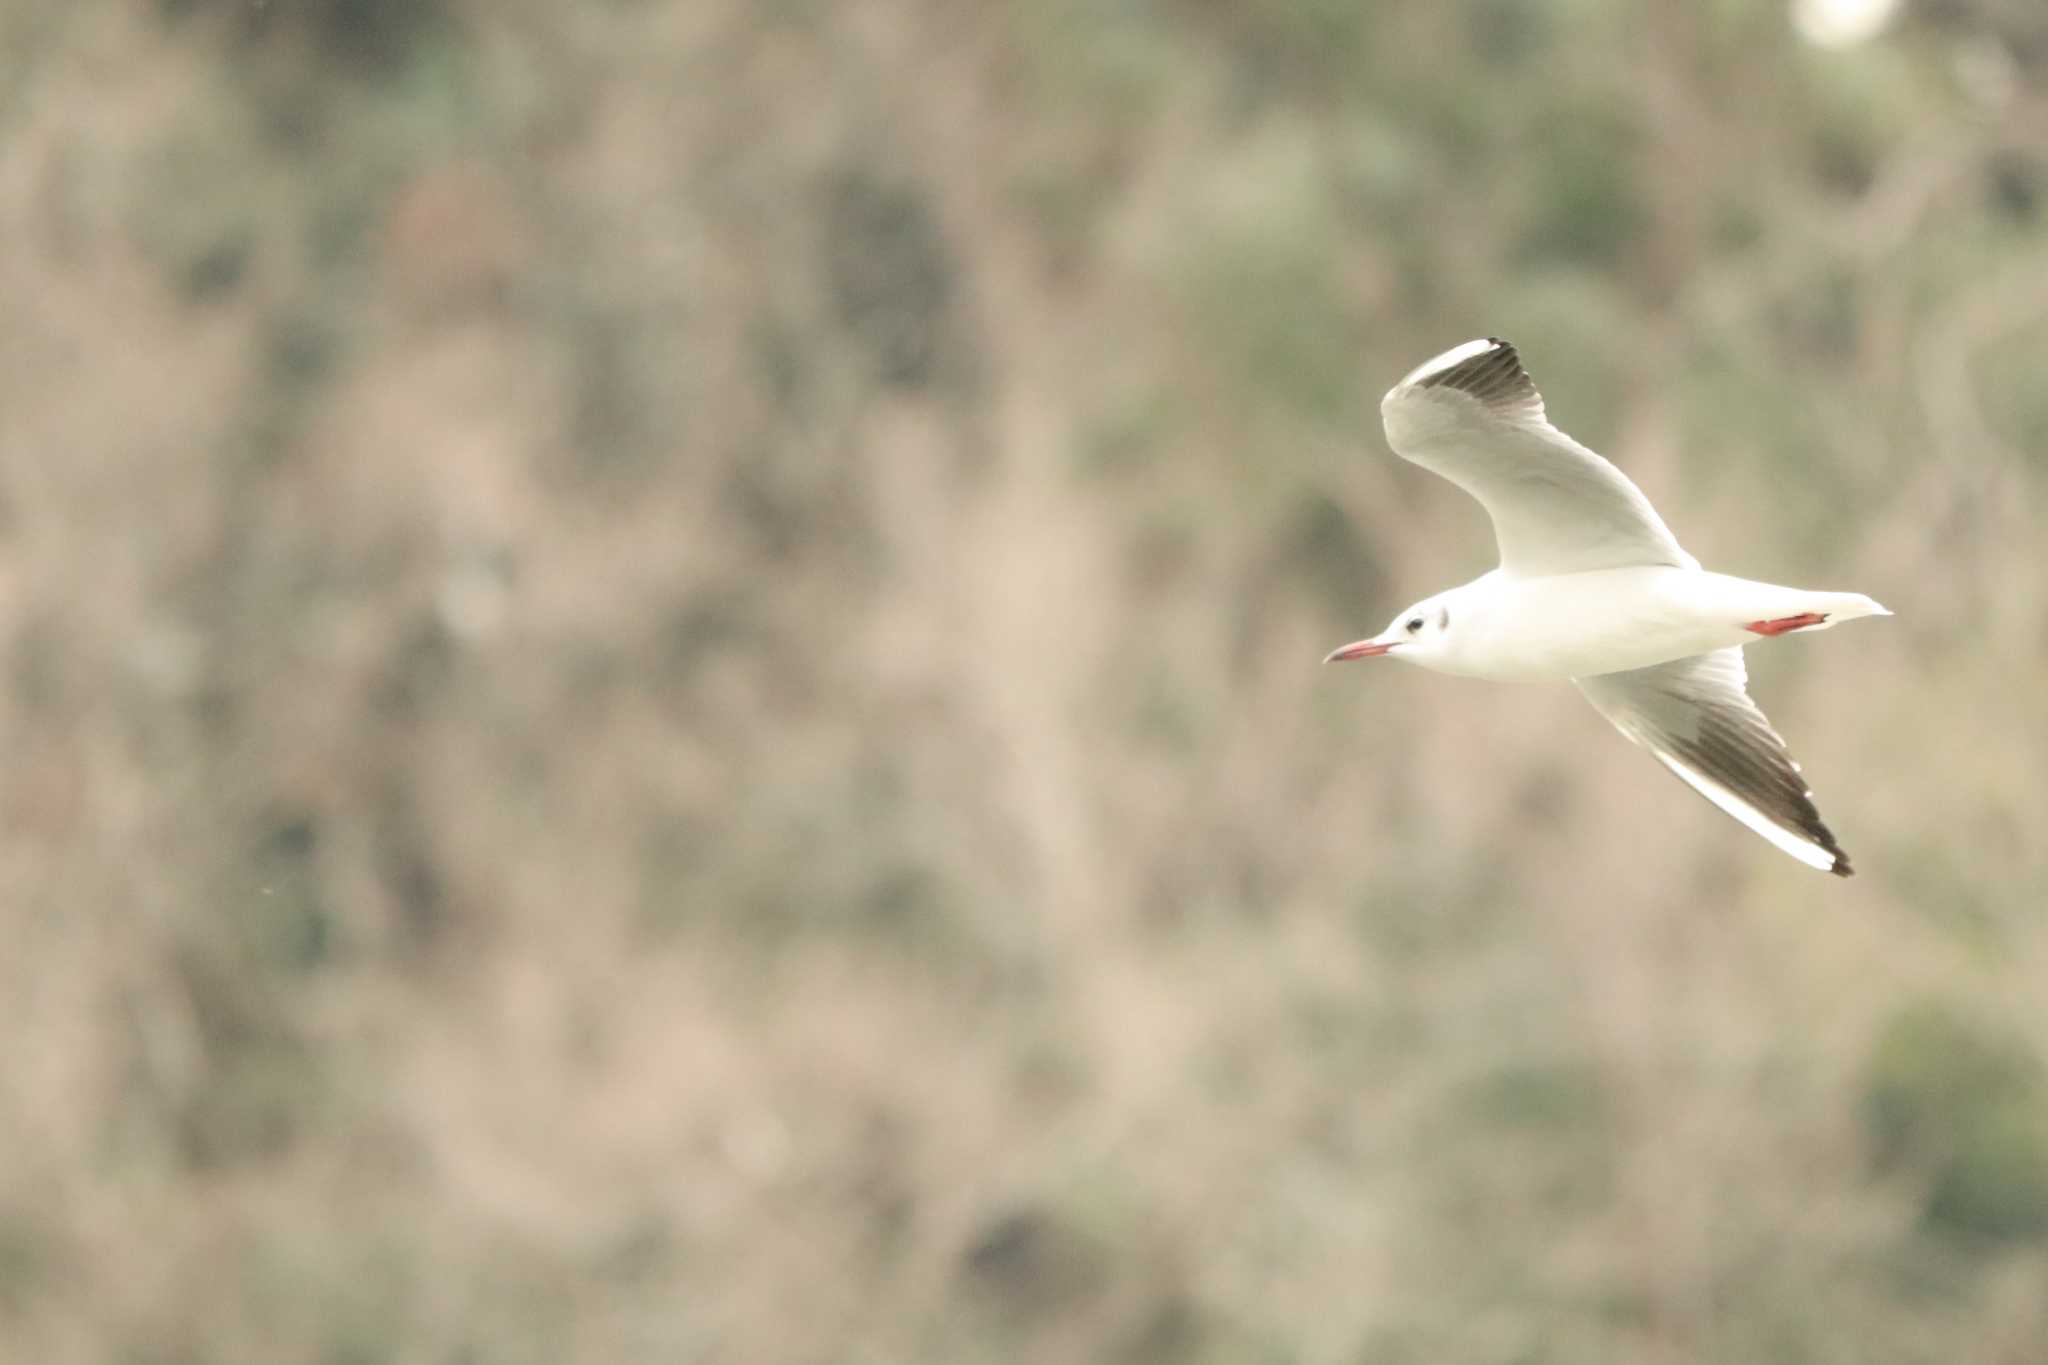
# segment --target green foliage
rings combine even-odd
[[[869,352],[879,377],[888,382],[917,388],[929,382],[941,343],[941,329],[951,301],[952,269],[931,212],[911,185],[884,183],[866,169],[856,167],[831,180],[821,196],[826,248],[825,274],[832,300],[844,325]]]
[[[1528,219],[1515,248],[1525,266],[1559,263],[1610,270],[1624,264],[1625,253],[1642,240],[1646,222],[1642,178],[1634,166],[1641,154],[1639,125],[1630,113],[1608,101],[1556,105],[1543,111],[1527,135],[1533,198]]]
[[[1337,269],[1339,243],[1320,150],[1304,128],[1284,124],[1238,155],[1235,166],[1218,178],[1211,199],[1195,207],[1202,218],[1192,225],[1176,267],[1175,291],[1185,302],[1189,335],[1199,339],[1205,365],[1228,386],[1208,397],[1227,411],[1242,406],[1252,419],[1266,412],[1291,423],[1332,428],[1355,420],[1359,405],[1355,366],[1355,323],[1329,284]]]
[[[1343,620],[1360,595],[1377,596],[1390,577],[1370,542],[1337,502],[1320,491],[1305,491],[1276,532],[1280,570],[1324,602],[1332,620]]]
[[[1975,1023],[1946,1003],[1930,1001],[1904,1007],[1889,1020],[1875,1045],[1865,1073],[1863,1106],[1864,1124],[1879,1168],[1925,1182],[1924,1221],[1935,1231],[1977,1241],[2036,1239],[2048,1234],[2048,1072],[2023,1038]]]

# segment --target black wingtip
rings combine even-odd
[[[1542,400],[1532,380],[1522,365],[1515,347],[1503,338],[1488,335],[1485,340],[1489,347],[1437,371],[1423,375],[1416,383],[1419,388],[1444,388],[1466,393],[1490,408],[1506,411],[1530,408],[1541,414]]]
[[[1818,843],[1834,859],[1828,871],[1838,877],[1847,878],[1855,875],[1849,856],[1836,839],[1831,830],[1819,819],[1817,810],[1812,808],[1812,794],[1807,792],[1804,801],[1811,819],[1803,822],[1805,826],[1804,832]]]

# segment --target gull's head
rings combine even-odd
[[[1396,654],[1409,662],[1427,665],[1443,657],[1450,648],[1454,612],[1450,594],[1446,593],[1418,602],[1403,611],[1378,635],[1340,647],[1326,656],[1325,662],[1344,661]]]

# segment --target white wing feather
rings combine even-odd
[[[1697,568],[1639,489],[1612,464],[1548,423],[1542,399],[1511,345],[1494,337],[1457,346],[1417,368],[1386,394],[1380,407],[1389,443],[1397,454],[1456,483],[1483,504],[1494,524],[1503,574],[1519,578],[1645,565]]]

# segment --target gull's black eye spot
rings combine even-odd
[[[1420,630],[1423,624],[1423,618],[1419,616],[1409,619],[1405,624],[1405,629],[1411,634]]]

